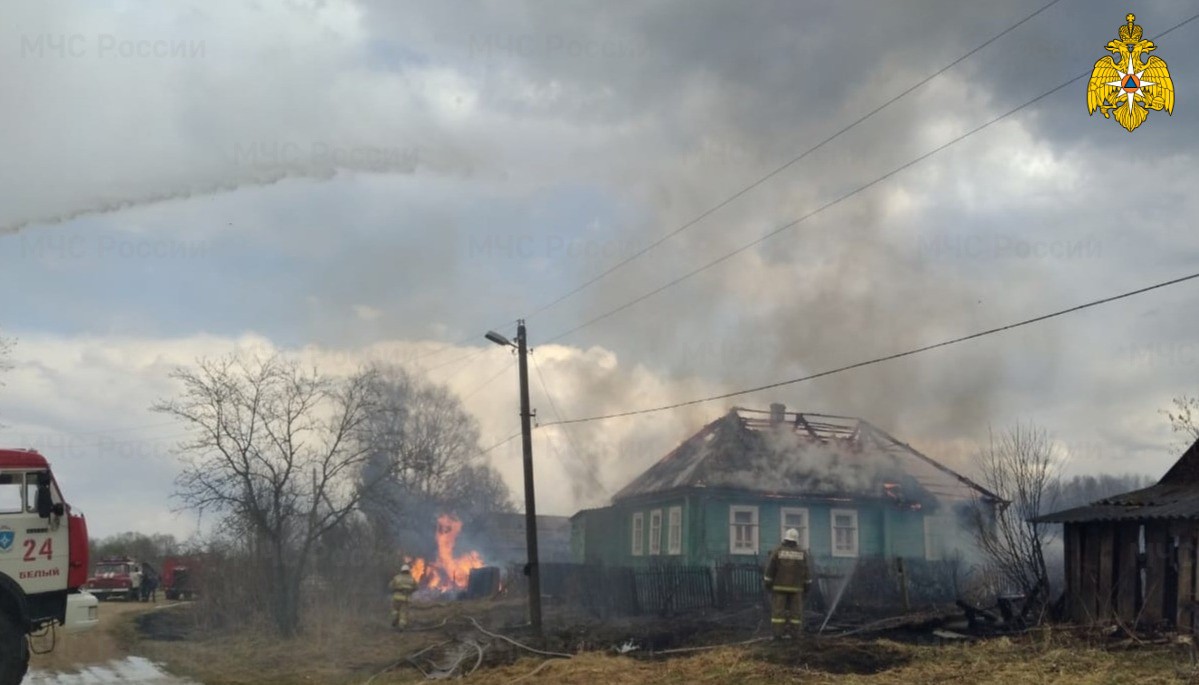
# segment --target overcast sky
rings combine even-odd
[[[459,392],[490,446],[519,430],[514,358],[481,339],[488,327],[513,335],[515,318],[526,315],[541,377],[533,374],[533,402],[542,421],[567,418],[654,406],[799,376],[1018,320],[1194,272],[1199,263],[1196,77],[1199,72],[1199,20],[1157,41],[1179,89],[1174,113],[1154,112],[1134,134],[1087,111],[1082,79],[695,276],[564,337],[559,335],[727,254],[1088,71],[1124,22],[1128,3],[1063,0],[865,122],[618,271],[547,310],[543,306],[689,221],[1035,11],[1047,2],[867,2],[435,3],[262,0],[253,2],[139,3],[8,2],[0,22],[0,146],[0,333],[19,339],[0,393],[0,442],[42,448],[98,536],[130,529],[188,534],[198,523],[171,500],[179,428],[147,409],[174,390],[167,376],[173,366],[243,348],[294,350],[337,372],[369,359],[406,363]],[[856,415],[969,474],[971,452],[991,428],[1034,420],[1061,441],[1070,472],[1163,473],[1178,453],[1162,411],[1174,396],[1196,391],[1199,284],[1183,285],[916,357],[728,401],[535,434],[540,512],[560,515],[600,503],[681,439],[735,404]],[[1132,7],[1149,38],[1199,12],[1193,1],[1161,0]],[[489,454],[515,492],[520,493],[519,440]]]

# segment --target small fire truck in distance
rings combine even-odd
[[[162,576],[162,585],[167,600],[189,600],[194,598],[198,595],[199,577],[202,567],[201,559],[197,556],[189,557],[169,557],[164,560]]]
[[[29,657],[28,634],[61,625],[70,633],[88,630],[98,625],[98,600],[82,589],[87,580],[88,558],[88,536],[84,516],[65,502],[47,460],[34,450],[0,449],[0,685],[19,685],[27,669]]]
[[[100,560],[92,577],[87,580],[86,590],[101,600],[114,597],[121,597],[131,601],[139,601],[143,579],[140,564],[129,557],[112,557]]]

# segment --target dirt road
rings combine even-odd
[[[95,630],[84,634],[72,636],[59,633],[54,650],[48,654],[34,655],[31,660],[30,671],[21,685],[88,685],[101,683],[127,685],[198,685],[194,682],[166,674],[160,667],[145,659],[129,655],[122,645],[121,631],[130,629],[128,620],[131,614],[149,611],[170,611],[169,603],[147,604],[120,602],[105,602],[100,605],[101,625]],[[44,649],[48,646],[46,638],[34,640],[35,649]]]

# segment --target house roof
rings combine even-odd
[[[1150,487],[1105,498],[1084,506],[1056,512],[1035,518],[1034,523],[1074,523],[1112,521],[1129,521],[1159,519],[1199,519],[1199,439],[1184,452],[1184,453],[1159,482]]]
[[[889,498],[906,503],[928,503],[944,500],[969,500],[978,497],[995,501],[1002,500],[979,485],[935,461],[860,418],[811,413],[781,412],[773,422],[769,411],[735,408],[702,428],[617,493],[614,501],[688,488],[731,489],[780,496]]]

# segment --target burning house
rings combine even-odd
[[[708,565],[761,562],[789,528],[796,528],[818,569],[852,568],[860,558],[909,558],[934,561],[969,552],[972,541],[962,524],[975,506],[991,507],[1003,503],[997,496],[860,418],[789,412],[777,403],[768,411],[735,408],[702,428],[617,493],[608,507],[581,511],[572,518],[572,551],[576,562],[629,566],[660,564]]]

